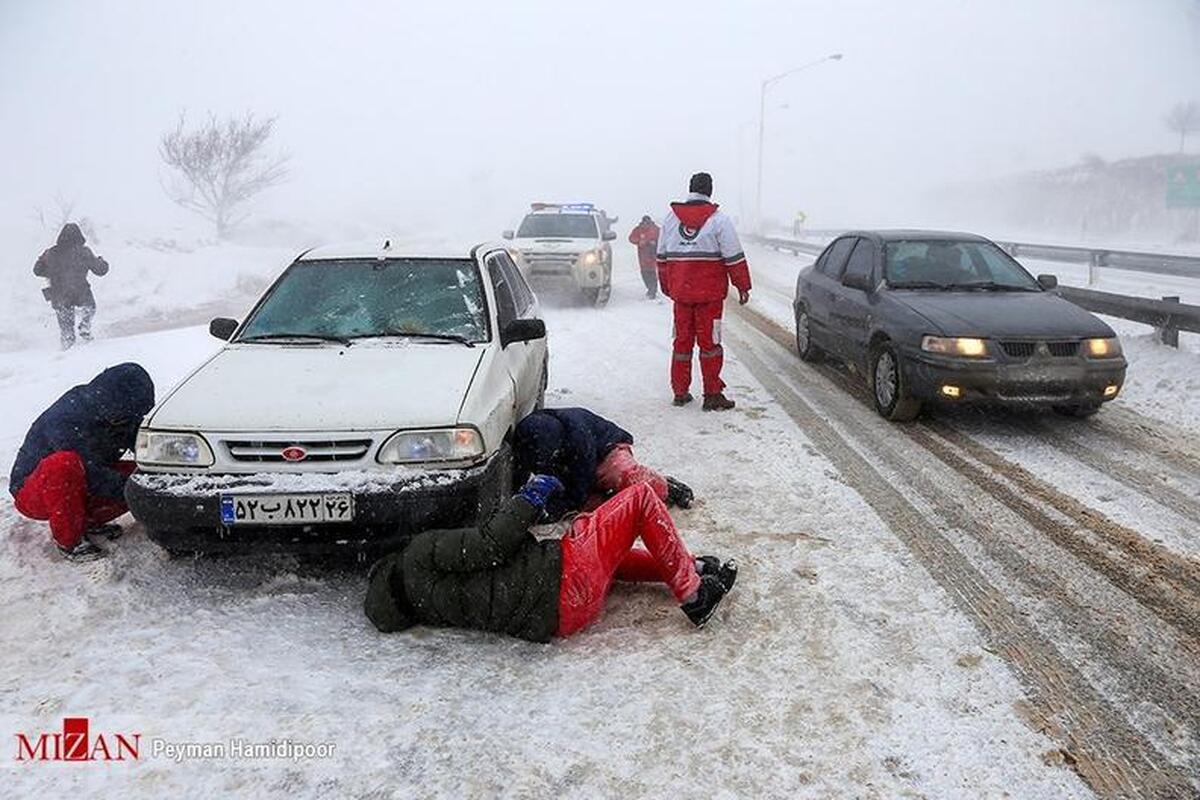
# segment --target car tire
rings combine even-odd
[[[1097,413],[1101,407],[1099,404],[1078,404],[1076,405],[1062,405],[1054,406],[1053,410],[1060,415],[1072,417],[1080,419],[1090,417]]]
[[[825,353],[813,343],[811,336],[811,323],[807,308],[802,306],[796,312],[795,327],[796,349],[800,359],[809,363],[822,361]]]
[[[910,396],[904,379],[900,358],[892,344],[885,340],[873,349],[870,363],[871,367],[868,377],[868,381],[875,407],[879,414],[890,421],[903,422],[915,419],[921,412],[921,401]]]

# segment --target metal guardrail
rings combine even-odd
[[[1200,306],[1181,303],[1178,296],[1157,299],[1124,295],[1076,287],[1059,286],[1056,290],[1063,298],[1089,311],[1142,323],[1156,328],[1163,343],[1173,347],[1179,347],[1179,331],[1200,333]],[[1149,272],[1158,271],[1148,268],[1152,263],[1167,264],[1169,268],[1181,266],[1163,261],[1142,261],[1136,269],[1122,265],[1121,258],[1169,259],[1179,262],[1196,262],[1196,272],[1168,272],[1164,274],[1178,274],[1200,277],[1200,259],[1178,256],[1159,256],[1150,254],[1113,251],[1094,251],[1083,248],[1047,248],[1044,252],[1036,249],[1043,246],[1010,243],[999,243],[1012,253],[1012,247],[1018,247],[1023,254],[1048,260],[1065,260],[1046,257],[1038,253],[1052,251],[1069,256],[1088,254],[1088,264]],[[825,246],[782,237],[770,237],[750,235],[747,239],[779,250],[796,254],[816,255],[823,251]],[[1096,264],[1098,253],[1106,253],[1109,258],[1118,257],[1118,264]]]
[[[1096,269],[1107,268],[1136,272],[1194,278],[1200,279],[1200,256],[1152,253],[1114,249],[1042,244],[996,240],[998,244],[1013,256],[1068,263],[1087,264],[1089,268],[1089,285],[1094,285],[1096,278]],[[758,237],[764,242],[781,249],[791,249],[795,252],[819,253],[825,245],[780,237]],[[826,230],[813,230],[808,233],[813,236],[833,238],[846,231]],[[786,242],[791,247],[783,247]]]

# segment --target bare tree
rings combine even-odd
[[[1172,108],[1165,118],[1165,124],[1170,131],[1179,135],[1180,139],[1179,153],[1184,153],[1187,137],[1193,133],[1200,132],[1200,103],[1193,101],[1178,104]]]
[[[275,118],[257,119],[252,113],[220,120],[210,113],[205,123],[193,130],[186,129],[185,115],[181,114],[177,127],[161,136],[160,154],[164,162],[177,173],[174,180],[163,187],[176,203],[199,214],[214,223],[218,238],[223,238],[246,218],[245,204],[261,192],[284,181],[288,174],[288,156],[282,153],[272,156],[265,152],[275,125]]]

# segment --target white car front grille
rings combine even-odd
[[[278,463],[353,462],[362,460],[370,450],[373,443],[372,439],[340,439],[336,440],[304,440],[282,441],[242,440],[222,440],[232,461],[246,463]],[[303,452],[303,457],[287,457],[284,452],[296,447]],[[292,455],[299,456],[294,450]]]

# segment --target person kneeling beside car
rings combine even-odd
[[[564,489],[549,500],[546,511],[550,520],[556,520],[571,512],[596,508],[608,496],[638,483],[647,483],[663,503],[689,509],[695,497],[690,487],[674,478],[665,476],[637,462],[632,452],[633,436],[614,423],[584,408],[547,408],[533,412],[521,420],[516,427],[513,442],[516,484],[535,474],[553,475],[562,482]]]
[[[517,495],[504,502],[477,528],[426,531],[414,537],[404,549],[380,559],[371,567],[364,611],[382,633],[403,630],[418,624],[494,631],[537,642],[573,635],[600,618],[613,580],[666,583],[686,615],[697,628],[705,624],[736,581],[737,565],[709,556],[693,558],[678,533],[662,501],[648,484],[639,483],[622,490],[594,511],[576,516],[564,538],[538,540],[529,529],[544,517],[548,500],[563,487],[554,476],[533,475]],[[640,538],[646,549],[634,546]]]
[[[107,554],[84,535],[114,538],[121,533],[119,526],[106,524],[127,512],[124,496],[125,483],[135,467],[134,462],[120,460],[125,453],[135,447],[138,426],[154,404],[154,385],[147,371],[136,363],[124,363],[105,370],[87,384],[73,387],[37,418],[29,430],[13,465],[9,485],[17,512],[28,518],[49,523],[52,536],[62,556],[72,561],[88,561]]]

